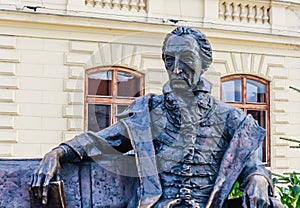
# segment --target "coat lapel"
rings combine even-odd
[[[157,202],[160,197],[162,193],[162,189],[158,173],[155,154],[155,151],[152,138],[151,127],[150,115],[149,110],[149,101],[151,97],[150,95],[137,99],[128,111],[131,113],[130,117],[120,120],[126,126],[133,148],[135,152],[135,156],[139,178],[140,184],[140,195],[138,205],[138,207],[145,208],[149,208]]]

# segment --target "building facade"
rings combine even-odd
[[[161,47],[165,35],[178,25],[186,25],[195,27],[207,35],[213,49],[213,63],[204,76],[213,83],[213,96],[252,114],[267,131],[267,136],[260,152],[261,159],[273,171],[278,173],[296,171],[300,172],[300,150],[288,148],[292,143],[279,139],[285,137],[295,139],[300,138],[300,94],[288,87],[300,88],[300,4],[299,0],[123,0],[0,0],[0,157],[17,158],[41,157],[52,148],[60,143],[88,130],[98,130],[117,121],[116,114],[120,112],[138,96],[149,93],[161,93],[162,86],[168,80],[161,57]]]

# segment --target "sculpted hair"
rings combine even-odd
[[[212,51],[211,46],[205,35],[199,31],[190,27],[184,26],[180,26],[173,30],[171,33],[167,34],[163,44],[162,52],[164,53],[166,46],[166,44],[170,37],[174,35],[181,36],[190,36],[194,38],[197,42],[200,48],[199,54],[202,60],[202,70],[206,71],[209,67],[212,62]],[[164,55],[163,58],[164,60]]]

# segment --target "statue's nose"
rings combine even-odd
[[[174,70],[172,71],[176,74],[178,74],[182,72],[181,68],[180,67],[180,62],[179,57],[175,57]]]

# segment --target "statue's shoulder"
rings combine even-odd
[[[216,107],[216,114],[219,115],[223,115],[226,120],[226,122],[230,124],[231,123],[235,123],[235,125],[239,124],[240,123],[245,119],[246,115],[246,113],[242,110],[236,107],[223,102],[215,99]]]
[[[229,104],[223,102],[217,99],[210,95],[210,105],[212,106],[214,114],[218,116],[218,117],[222,116],[226,120],[240,120],[240,121],[244,119],[246,115],[242,110],[236,107]]]
[[[150,109],[154,106],[155,106],[159,105],[160,101],[161,100],[159,95],[151,94],[147,94],[147,95],[139,97],[131,104],[121,113],[116,116],[119,118],[124,118],[129,117],[133,114],[144,111],[150,111]]]
[[[138,98],[131,104],[130,108],[134,110],[141,110],[143,108],[147,108],[154,109],[161,105],[163,102],[163,97],[162,93],[161,95],[152,94],[148,94],[146,95]]]
[[[240,111],[240,109],[233,106],[229,104],[225,103],[224,102],[217,99],[210,95],[212,100],[213,100],[215,104],[218,108],[219,109],[223,111],[224,112],[228,112],[228,113],[232,111]]]

